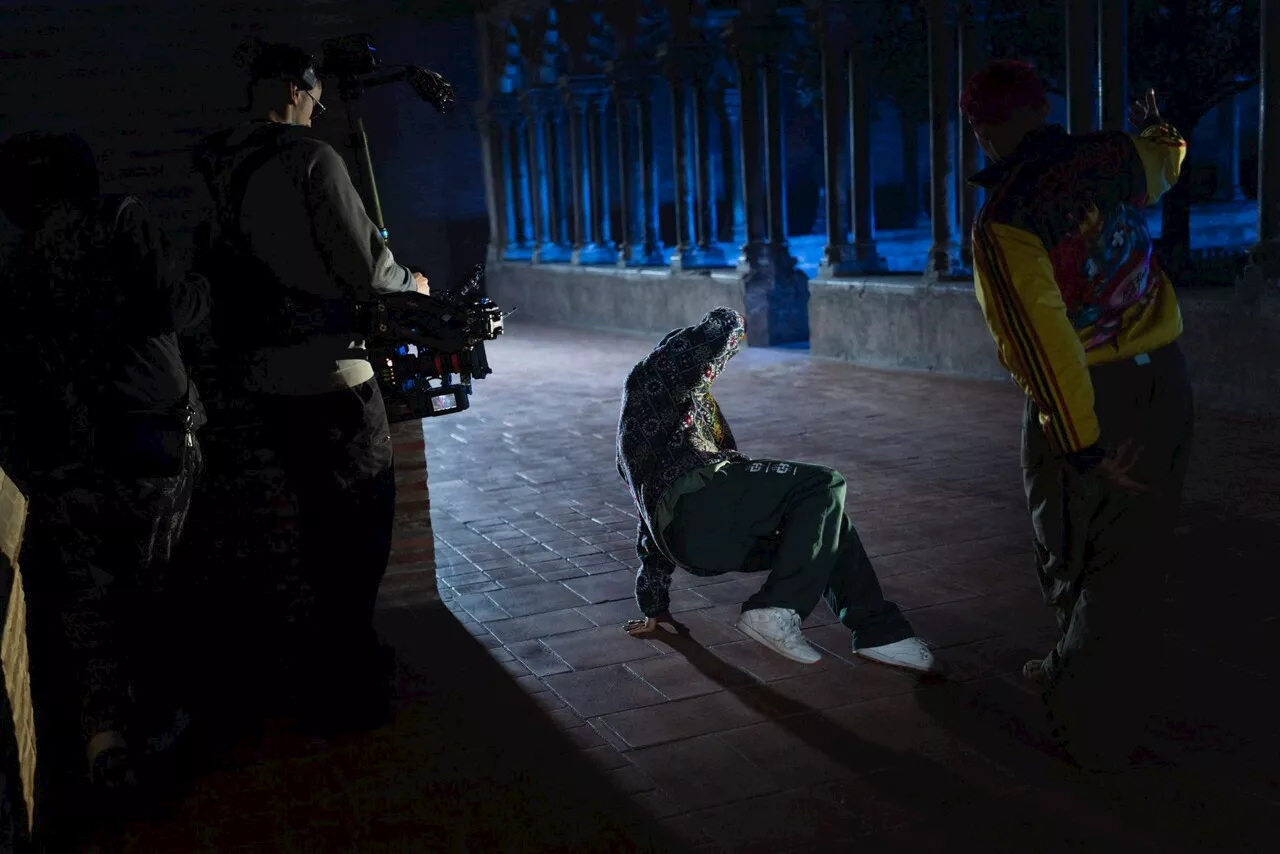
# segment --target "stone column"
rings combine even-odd
[[[639,133],[638,142],[642,174],[642,210],[643,242],[642,257],[636,261],[646,265],[660,265],[665,263],[664,246],[660,238],[659,227],[658,168],[654,144],[653,115],[653,91],[656,84],[655,77],[645,76],[638,102]]]
[[[742,120],[742,175],[748,235],[739,262],[746,312],[747,335],[749,344],[766,346],[808,340],[808,279],[797,267],[787,248],[785,225],[781,95],[780,36],[787,31],[786,23],[776,12],[776,3],[771,0],[741,0],[739,16],[728,26],[728,39],[739,67]]]
[[[717,176],[713,170],[711,128],[716,117],[711,65],[704,57],[695,70],[690,128],[692,140],[693,167],[696,205],[695,218],[697,237],[693,261],[699,267],[728,267],[728,261],[718,241],[716,201],[717,193]]]
[[[639,189],[642,181],[642,167],[637,152],[638,111],[637,98],[628,68],[620,63],[614,62],[607,65],[606,69],[615,107],[617,146],[618,201],[621,214],[618,242],[618,262],[621,267],[631,265],[640,241],[642,210],[642,201]]]
[[[1127,75],[1128,51],[1128,0],[1098,0],[1098,75],[1099,128],[1108,131],[1122,131],[1126,129],[1129,98]]]
[[[565,261],[571,258],[574,240],[572,225],[573,198],[572,194],[571,171],[567,149],[566,126],[566,110],[560,101],[551,106],[547,118],[548,154],[551,189],[552,225],[551,230],[558,260]]]
[[[517,245],[521,251],[522,257],[531,258],[535,248],[535,240],[532,202],[530,196],[530,182],[527,125],[524,117],[517,108],[512,114],[511,143],[513,155],[512,160],[512,185],[516,202],[515,207],[518,240]]]
[[[1259,93],[1260,105],[1258,158],[1258,219],[1259,247],[1267,247],[1267,262],[1264,266],[1268,281],[1274,281],[1280,277],[1280,0],[1262,0],[1260,28],[1261,32]]]
[[[663,263],[657,242],[656,223],[654,192],[656,188],[653,158],[651,100],[653,81],[649,69],[633,58],[609,64],[608,72],[617,112],[618,160],[618,195],[622,218],[622,233],[619,237],[619,266],[641,266]]]
[[[476,118],[481,137],[482,165],[489,225],[489,239],[486,255],[486,263],[501,262],[506,244],[507,225],[505,189],[501,171],[502,155],[501,125],[494,116],[488,103],[480,100],[476,106]]]
[[[859,271],[843,224],[840,207],[841,195],[839,188],[842,161],[846,151],[846,132],[851,128],[847,108],[852,105],[852,98],[847,97],[846,85],[850,59],[849,44],[851,37],[850,22],[841,5],[824,1],[817,10],[817,33],[820,49],[824,154],[824,208],[821,212],[826,234],[826,244],[819,268],[819,276],[826,278],[850,275]]]
[[[695,249],[697,241],[693,182],[689,125],[689,96],[690,76],[686,67],[688,59],[681,45],[667,44],[661,49],[660,54],[671,91],[674,185],[674,211],[676,243],[670,261],[673,271],[696,267]]]
[[[1215,198],[1222,201],[1234,201],[1242,199],[1240,180],[1240,147],[1239,143],[1240,121],[1238,97],[1232,96],[1217,105],[1217,182]]]
[[[506,241],[503,252],[504,260],[527,260],[527,247],[522,247],[520,241],[520,231],[517,211],[518,199],[512,180],[514,159],[511,145],[512,129],[510,116],[505,114],[498,119],[501,139],[501,152],[500,163],[505,225],[504,234]]]
[[[739,23],[731,33],[744,41],[737,48],[737,61],[740,83],[740,155],[741,181],[746,232],[739,260],[739,270],[767,259],[768,231],[764,152],[765,145],[762,115],[763,103],[761,88],[761,57],[759,51],[748,40],[752,34]]]
[[[486,15],[478,14],[476,18],[477,40],[477,63],[479,68],[483,98],[477,102],[475,115],[481,138],[482,165],[490,233],[485,263],[494,263],[502,260],[507,234],[505,187],[502,175],[502,129],[494,113],[492,102],[495,93],[497,72],[500,59],[495,26]]]
[[[746,218],[741,180],[741,152],[739,144],[741,107],[739,89],[725,87],[721,89],[719,102],[721,107],[720,128],[722,176],[726,205],[729,215],[721,220],[720,240],[739,246],[746,240]]]
[[[585,100],[574,79],[566,77],[561,80],[561,90],[567,118],[567,148],[570,179],[569,184],[571,203],[573,240],[571,258],[573,264],[590,263],[583,258],[589,258],[595,250],[589,235],[590,197],[586,110]]]
[[[591,234],[597,250],[589,263],[600,264],[617,264],[617,252],[611,235],[609,162],[608,129],[608,93],[602,82],[590,97],[588,120],[589,138],[592,223]]]
[[[872,156],[872,100],[869,63],[870,42],[864,30],[855,30],[849,56],[849,117],[850,147],[848,195],[850,200],[853,238],[853,257],[858,269],[865,273],[886,270],[885,260],[878,255],[875,238],[874,190],[875,186]]]
[[[530,197],[531,216],[530,221],[533,234],[531,259],[535,264],[556,260],[555,247],[551,237],[550,183],[548,177],[545,125],[546,102],[544,90],[533,88],[522,93],[521,102],[528,152],[528,185]]]
[[[954,35],[949,18],[949,0],[927,0],[929,58],[931,223],[932,244],[925,271],[926,279],[932,281],[952,275],[957,265],[957,251],[952,230],[954,179],[953,146],[950,123],[951,94],[955,91],[952,83]]]
[[[1099,108],[1095,102],[1098,86],[1097,65],[1095,59],[1095,43],[1098,32],[1098,5],[1091,0],[1066,0],[1065,21],[1066,55],[1066,90],[1068,129],[1071,133],[1086,133],[1094,130]]]
[[[505,246],[502,253],[505,260],[529,260],[531,253],[530,247],[523,237],[523,228],[520,216],[521,198],[519,176],[519,159],[516,147],[518,106],[513,95],[506,93],[492,98],[491,108],[499,141],[498,165],[502,189]]]
[[[958,220],[960,251],[960,263],[963,268],[973,270],[972,227],[978,208],[978,189],[967,180],[981,169],[983,155],[975,137],[962,116],[957,116],[957,127],[959,138],[960,165],[957,184]],[[957,24],[959,43],[958,55],[959,61],[958,88],[962,90],[969,77],[979,69],[984,61],[981,35],[978,23],[972,15],[966,14]]]
[[[1257,190],[1258,208],[1258,242],[1251,251],[1249,260],[1236,284],[1236,294],[1245,304],[1253,304],[1270,291],[1275,294],[1280,286],[1280,0],[1261,0],[1260,22],[1259,121]]]
[[[763,69],[763,110],[766,144],[767,200],[767,215],[770,252],[774,265],[780,268],[794,268],[795,260],[790,254],[787,229],[784,118],[785,105],[782,86],[782,74],[776,50],[771,53]],[[780,31],[781,21],[776,24]]]

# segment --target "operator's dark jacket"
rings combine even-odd
[[[204,411],[181,356],[177,334],[201,323],[210,310],[207,280],[179,271],[166,238],[140,200],[127,196],[101,196],[86,204],[63,203],[37,228],[25,234],[0,271],[0,358],[5,366],[0,388],[0,464],[28,491],[34,480],[90,463],[122,464],[116,440],[135,434],[139,418],[146,423],[183,422],[195,430],[204,423]]]
[[[277,291],[296,295],[303,301],[368,301],[379,295],[414,290],[411,270],[398,264],[352,183],[346,164],[335,150],[306,127],[260,120],[215,133],[198,144],[193,161],[209,187],[217,213],[214,242],[232,237],[243,240],[250,254],[265,266],[270,285],[259,289],[260,312]],[[251,381],[262,391],[298,395],[317,394],[354,386],[373,378],[362,338],[342,329],[328,329],[291,344],[261,347]],[[215,298],[221,303],[225,290],[215,281]]]
[[[664,492],[683,475],[724,461],[741,462],[749,459],[737,451],[733,435],[710,392],[711,385],[738,349],[744,335],[744,323],[738,312],[721,306],[709,312],[699,324],[670,332],[630,373],[625,383],[616,447],[617,469],[630,490],[640,515],[636,548],[641,562],[636,589],[640,607],[648,617],[666,609],[670,581],[675,562],[665,551],[661,539],[654,536],[655,512]]]

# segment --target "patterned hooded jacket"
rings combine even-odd
[[[1013,155],[974,175],[972,182],[986,188],[987,199],[973,226],[974,275],[977,297],[997,345],[1000,361],[1039,408],[1041,428],[1063,456],[1083,465],[1102,457],[1089,367],[1138,357],[1173,342],[1182,332],[1182,322],[1172,283],[1155,258],[1144,209],[1176,183],[1186,151],[1185,141],[1170,124],[1153,119],[1136,136],[1117,132],[1070,135],[1057,125],[1029,134]]]
[[[745,461],[749,458],[737,452],[734,438],[709,389],[738,349],[745,332],[742,317],[729,307],[713,308],[697,325],[670,332],[630,373],[625,384],[616,446],[618,471],[629,488],[640,515],[636,549],[641,562],[637,583],[637,599],[645,616],[653,616],[669,608],[668,589],[675,564],[653,532],[654,512],[664,492],[679,478],[695,470],[726,461]]]

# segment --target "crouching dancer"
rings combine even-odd
[[[698,325],[670,332],[631,372],[626,382],[617,439],[617,466],[640,511],[637,550],[641,565],[636,578],[636,599],[645,619],[630,621],[625,630],[638,637],[655,631],[659,622],[669,622],[669,586],[676,565],[700,576],[768,570],[768,576],[760,590],[744,603],[737,627],[748,636],[788,659],[808,664],[822,657],[803,637],[799,626],[824,597],[837,618],[853,632],[853,651],[870,660],[922,672],[936,672],[935,660],[896,605],[885,599],[865,550],[844,512],[845,480],[838,472],[815,465],[775,460],[752,460],[737,451],[733,435],[710,391],[712,384],[735,353],[744,334],[743,318],[730,308],[713,309]]]

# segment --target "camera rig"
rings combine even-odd
[[[425,296],[412,292],[386,296],[357,307],[358,325],[366,334],[369,353],[391,423],[449,414],[468,409],[473,380],[492,374],[483,345],[504,332],[504,314],[496,304],[478,294],[485,267],[478,265],[463,286]],[[363,121],[354,107],[366,88],[407,80],[418,95],[442,114],[450,112],[455,104],[452,86],[442,75],[414,65],[380,72],[380,60],[368,34],[356,34],[325,41],[321,72],[337,79],[351,130],[351,144],[360,163],[374,218],[384,240],[390,237],[383,216]]]
[[[484,265],[478,265],[464,286],[437,296],[424,297],[413,292],[390,296],[358,307],[359,327],[368,334],[368,346],[390,421],[394,422],[454,413],[468,408],[472,379],[481,379],[492,373],[483,344],[503,333],[503,316],[499,308],[487,298],[475,296],[484,273]]]

